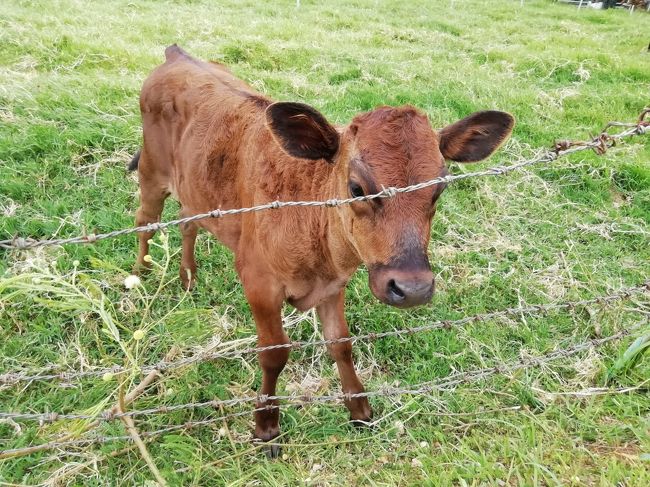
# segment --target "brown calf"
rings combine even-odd
[[[347,127],[333,127],[317,110],[300,103],[273,102],[232,75],[223,65],[198,61],[175,45],[166,48],[166,62],[154,70],[144,83],[140,100],[144,139],[143,149],[130,166],[138,169],[142,196],[135,223],[141,225],[159,221],[165,199],[171,194],[181,203],[183,217],[207,211],[251,206],[278,200],[322,200],[375,193],[386,187],[399,187],[424,181],[446,174],[444,158],[460,162],[478,161],[490,155],[509,136],[514,122],[511,115],[495,111],[478,112],[437,132],[431,128],[426,115],[412,107],[382,107],[355,117]],[[256,323],[260,347],[290,342],[281,324],[281,308],[285,301],[302,311],[316,307],[327,340],[349,336],[344,310],[344,286],[362,262],[368,267],[371,292],[383,303],[403,308],[428,303],[435,288],[427,253],[431,221],[444,186],[440,185],[386,199],[377,199],[336,208],[290,208],[203,220],[182,226],[181,278],[185,286],[192,287],[196,273],[194,246],[199,225],[213,234],[235,254],[237,270]],[[350,342],[331,345],[328,350],[338,365],[343,391],[353,393],[364,391],[354,369]],[[285,348],[260,353],[259,359],[264,374],[260,394],[275,395],[277,378],[288,360],[289,350]],[[279,412],[277,408],[256,413],[255,437],[268,441],[279,435]],[[371,418],[371,409],[366,397],[346,401],[352,420],[365,421]],[[140,233],[137,267],[144,268],[151,233]]]

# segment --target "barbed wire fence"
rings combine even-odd
[[[163,372],[184,367],[196,363],[205,361],[240,357],[245,355],[283,348],[296,349],[337,344],[349,342],[353,344],[358,342],[375,340],[390,337],[397,337],[442,329],[453,329],[473,323],[526,314],[544,314],[553,311],[570,310],[591,305],[603,306],[612,302],[628,299],[633,296],[650,291],[650,280],[640,285],[626,288],[613,293],[593,298],[575,301],[514,307],[496,311],[474,315],[456,320],[442,320],[420,326],[332,339],[325,339],[309,341],[293,341],[288,343],[259,347],[253,347],[223,352],[214,352],[200,353],[174,361],[162,361],[155,364],[140,367],[139,372],[145,374],[155,371]],[[115,375],[133,371],[132,367],[116,366],[83,371],[66,371],[54,372],[51,367],[37,370],[7,372],[0,375],[0,384],[12,384],[23,382],[58,380],[66,382],[93,377],[102,377],[108,374]]]
[[[1,413],[0,418],[19,420],[35,420],[45,422],[64,420],[93,419],[107,422],[126,417],[148,415],[201,408],[231,407],[239,404],[272,401],[283,401],[285,405],[300,406],[311,404],[323,404],[338,405],[344,400],[359,398],[404,396],[402,395],[419,396],[429,395],[434,392],[444,392],[464,383],[472,383],[498,374],[503,375],[512,374],[519,370],[542,366],[562,358],[571,357],[583,351],[598,348],[626,337],[650,323],[650,316],[607,337],[588,340],[567,348],[558,350],[539,356],[524,357],[515,362],[451,374],[443,380],[422,383],[403,388],[395,387],[386,387],[378,390],[355,393],[341,393],[325,395],[261,395],[186,404],[108,414],[102,416],[48,413],[35,414]],[[248,416],[255,412],[279,408],[281,406],[272,404],[252,409],[201,420],[187,422],[140,433],[141,438],[149,438],[181,430],[187,430],[243,416]],[[108,443],[119,441],[133,441],[132,436],[98,436],[90,438],[51,442],[46,444],[47,449],[58,449]],[[14,449],[0,450],[0,460],[17,456],[34,451],[34,446]],[[45,450],[38,445],[38,451]]]
[[[619,141],[633,136],[644,135],[650,131],[650,122],[645,119],[650,112],[650,108],[645,108],[640,114],[636,123],[609,122],[599,135],[587,141],[573,141],[565,140],[557,142],[552,149],[541,150],[538,155],[530,159],[506,166],[496,166],[485,170],[435,178],[424,182],[399,188],[388,187],[377,193],[358,197],[320,201],[276,201],[256,206],[226,210],[218,209],[184,218],[112,231],[106,233],[82,235],[68,238],[39,240],[25,237],[15,237],[11,239],[0,240],[0,248],[23,250],[47,246],[73,244],[85,244],[135,233],[158,231],[182,224],[210,218],[221,218],[234,215],[292,207],[335,207],[382,198],[393,198],[399,194],[412,192],[440,184],[445,184],[472,178],[502,175],[534,165],[552,162],[562,157],[581,151],[592,150],[601,155]],[[608,133],[611,127],[624,127],[625,129],[617,133]]]
[[[344,399],[348,400],[356,398],[384,395],[386,390],[382,390],[351,394],[342,393],[324,396],[294,395],[262,395],[246,396],[229,399],[219,399],[207,401],[189,403],[116,413],[109,410],[99,414],[70,414],[53,412],[39,413],[12,413],[0,412],[0,419],[7,419],[27,421],[52,422],[67,420],[81,420],[88,419],[109,422],[122,417],[147,416],[157,414],[166,414],[182,410],[189,410],[201,408],[210,408],[229,407],[252,402],[265,402],[271,400],[280,400],[301,403],[328,402]],[[650,316],[632,327],[607,337],[589,340],[579,345],[551,353],[546,357],[554,357],[550,361],[582,351],[586,348],[597,348],[601,345],[625,337],[649,321]],[[415,394],[426,388],[423,383],[403,389],[390,389],[390,395]],[[497,365],[486,369],[480,369],[481,375],[485,370],[490,371],[490,375],[505,371],[519,370],[505,366]],[[477,371],[469,373],[456,373],[446,377],[445,380],[450,381],[456,380],[455,376],[470,374],[472,378],[476,378]],[[535,358],[527,359],[526,363],[534,363]],[[458,382],[453,382],[454,386]]]
[[[391,387],[355,394],[340,393],[316,396],[303,394],[266,396],[256,395],[174,405],[168,405],[145,409],[124,411],[113,408],[97,414],[85,414],[50,412],[34,413],[0,412],[0,420],[21,421],[38,421],[42,424],[58,421],[90,420],[94,422],[91,427],[120,419],[207,408],[211,409],[237,406],[253,402],[282,401],[288,405],[321,404],[337,405],[342,401],[362,397],[388,397],[405,395],[422,396],[438,391],[443,392],[464,383],[469,383],[499,374],[509,375],[518,370],[539,366],[620,340],[650,323],[650,314],[646,313],[644,319],[607,337],[591,339],[564,349],[559,349],[541,356],[524,357],[517,362],[451,374],[443,379],[402,388]],[[593,305],[603,308],[618,301],[624,301],[650,293],[650,280],[642,284],[590,299],[558,303],[513,307],[454,320],[445,320],[415,327],[330,340],[297,341],[281,346],[296,349],[346,342],[372,341],[390,337],[402,337],[439,329],[454,329],[472,323],[482,322],[512,316],[547,314],[554,311],[577,311]],[[280,347],[253,347],[221,353],[199,354],[172,362],[165,361],[138,369],[153,379],[163,372],[197,363],[220,358],[232,358]],[[76,447],[120,441],[133,441],[132,436],[122,435],[57,441],[16,449],[0,450],[0,460],[22,456],[39,451]],[[2,383],[9,385],[27,381],[64,379],[68,381],[102,375],[109,370],[116,374],[128,372],[133,369],[122,367],[86,371],[28,375],[21,372],[11,372],[2,376]],[[151,438],[176,431],[186,430],[244,416],[250,416],[253,412],[280,407],[270,405],[195,421],[191,421],[141,433],[141,438]],[[146,378],[136,389],[140,389],[129,402],[136,399],[149,383]]]
[[[20,448],[0,450],[0,460],[19,457],[40,451],[55,449],[59,450],[120,441],[138,441],[133,435],[76,437],[99,424],[114,421],[189,410],[222,408],[273,401],[292,406],[311,404],[338,405],[344,401],[364,397],[426,396],[436,392],[448,391],[462,384],[481,380],[497,375],[508,375],[520,370],[537,367],[618,341],[648,325],[650,314],[639,309],[632,309],[644,315],[644,319],[609,336],[591,339],[563,349],[555,350],[540,356],[523,356],[517,361],[474,370],[454,372],[442,379],[415,384],[407,387],[388,387],[354,394],[342,393],[319,395],[294,394],[288,395],[254,395],[141,409],[126,410],[122,407],[115,407],[96,414],[57,412],[0,412],[0,420],[17,421],[38,421],[44,424],[57,421],[93,421],[79,433],[66,435],[49,442]],[[390,337],[403,337],[441,329],[455,329],[469,324],[509,317],[543,314],[558,311],[572,311],[594,305],[604,307],[612,303],[646,295],[650,290],[650,281],[594,298],[556,303],[521,306],[479,314],[455,320],[443,320],[419,326],[328,340],[295,341],[285,344],[195,354],[178,360],[165,360],[151,365],[132,367],[119,365],[88,370],[62,371],[52,367],[38,369],[10,371],[0,374],[0,386],[6,387],[39,381],[58,381],[69,382],[104,376],[138,372],[147,376],[129,395],[127,403],[135,401],[152,381],[162,373],[209,360],[230,359],[279,348],[299,349],[348,342],[369,342]],[[387,198],[439,184],[477,177],[501,175],[536,164],[552,162],[563,156],[586,150],[593,150],[600,155],[622,139],[648,133],[650,125],[645,119],[650,109],[645,109],[635,123],[610,122],[600,134],[590,140],[579,142],[563,141],[556,143],[553,149],[541,151],[535,157],[507,166],[498,166],[483,171],[447,176],[401,188],[387,188],[376,194],[361,197],[320,201],[278,201],[253,207],[224,210],[219,209],[185,218],[99,234],[93,234],[60,239],[41,240],[19,237],[0,241],[0,248],[22,250],[45,246],[90,243],[138,232],[149,232],[196,220],[289,207],[332,207],[379,198]],[[243,416],[250,416],[253,412],[278,408],[280,405],[269,405],[200,420],[195,420],[139,433],[140,438],[152,438],[172,432],[192,429]],[[625,129],[615,134],[608,133],[613,126]]]

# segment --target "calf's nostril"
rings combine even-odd
[[[400,299],[404,299],[405,295],[403,291],[397,284],[394,279],[391,279],[388,283],[388,289],[389,293],[393,294],[396,298]]]

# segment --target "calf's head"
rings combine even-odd
[[[510,135],[514,122],[512,115],[496,111],[477,112],[438,131],[432,129],[426,115],[412,107],[382,107],[358,116],[347,126],[337,130],[318,112],[307,105],[281,102],[270,105],[266,110],[267,124],[280,146],[291,156],[337,164],[335,170],[337,197],[357,197],[376,193],[387,187],[403,187],[446,175],[445,159],[460,162],[477,162],[491,155]],[[368,268],[370,288],[375,296],[384,303],[403,308],[424,304],[430,300],[434,290],[434,280],[427,254],[431,223],[444,185],[440,184],[409,193],[401,193],[392,198],[360,201],[338,208],[342,228],[348,241]]]

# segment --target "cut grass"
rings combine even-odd
[[[649,16],[618,11],[586,11],[546,1],[453,2],[302,2],[298,10],[293,2],[86,2],[67,0],[58,2],[22,1],[3,6],[0,39],[0,236],[50,237],[129,227],[137,204],[137,184],[124,167],[141,142],[137,97],[142,81],[162,59],[165,45],[177,42],[197,57],[226,61],[237,75],[273,98],[311,103],[337,124],[377,105],[412,103],[427,112],[434,126],[442,126],[476,110],[493,108],[511,111],[518,120],[512,140],[485,166],[515,160],[557,139],[588,137],[610,120],[632,120],[648,102],[650,59],[638,37]],[[452,393],[372,400],[377,418],[384,418],[373,431],[357,431],[348,426],[346,409],[321,405],[282,409],[286,458],[270,463],[251,442],[251,418],[164,436],[147,445],[155,462],[171,485],[337,485],[560,484],[649,485],[650,411],[646,388],[618,394],[576,396],[556,394],[604,385],[608,370],[624,354],[626,342],[547,367],[461,386]],[[602,158],[585,152],[543,168],[498,179],[465,180],[446,189],[433,225],[431,251],[439,291],[429,307],[404,312],[381,305],[369,294],[366,271],[360,270],[347,288],[347,315],[353,333],[386,330],[516,305],[586,297],[641,282],[650,275],[650,143],[646,137],[619,145]],[[238,338],[253,343],[254,325],[227,251],[203,234],[197,243],[198,290],[185,296],[176,280],[179,240],[174,230],[152,252],[160,267],[138,289],[126,292],[122,284],[135,258],[134,238],[113,239],[93,245],[2,253],[0,262],[0,334],[1,371],[56,365],[64,369],[157,362],[175,345],[187,356],[203,346]],[[356,345],[356,363],[369,390],[393,383],[411,384],[567,346],[592,336],[607,335],[638,320],[632,305],[648,311],[648,298],[637,298],[633,304],[614,305],[601,313],[594,310],[474,324],[465,328]],[[0,482],[35,484],[48,480],[72,485],[141,484],[153,477],[136,449],[117,444],[78,450],[71,454],[45,453],[0,462]],[[166,375],[135,404],[139,408],[252,394],[258,387],[261,375],[253,357],[195,365]],[[116,402],[116,379],[61,385],[45,383],[0,387],[0,411],[97,411]],[[295,352],[280,381],[280,393],[338,391],[338,377],[323,349]],[[75,426],[0,423],[0,449],[41,442]],[[633,368],[614,367],[613,388],[642,386],[650,371],[646,353]],[[222,413],[185,411],[143,419],[137,425],[143,431]],[[291,316],[290,337],[307,340],[320,335],[312,314]],[[101,425],[100,434],[125,434],[121,423]],[[164,218],[176,217],[177,205],[168,203]],[[132,340],[136,329],[147,331],[142,341]]]

